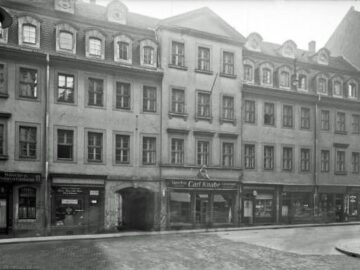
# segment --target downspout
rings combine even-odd
[[[317,124],[318,110],[318,104],[321,100],[321,96],[319,94],[315,103],[314,122],[314,163],[313,161],[314,167],[313,181],[314,187],[314,197],[313,201],[314,205],[313,209],[314,213],[313,213],[315,218],[317,210],[318,194],[318,185],[317,187],[318,179],[318,162],[317,158],[318,144],[318,134],[317,130],[318,128]]]

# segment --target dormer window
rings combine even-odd
[[[35,44],[36,44],[36,27],[34,25],[28,24],[24,24],[22,29],[23,41],[24,43]]]
[[[76,30],[71,26],[67,24],[58,24],[60,25],[56,25],[56,50],[58,51],[75,54],[76,52]]]
[[[282,66],[284,67],[280,67],[278,72],[279,80],[279,87],[281,88],[290,89],[290,86],[291,72],[290,68],[286,66]]]
[[[129,50],[129,43],[125,42],[120,42],[118,43],[119,49],[119,59],[124,60],[128,60]]]
[[[245,82],[252,83],[254,82],[254,64],[250,61],[246,59],[243,63],[244,69],[244,78],[243,78]]]
[[[4,29],[3,30],[2,25],[0,21],[0,43],[7,43],[8,29]]]
[[[69,32],[65,31],[60,31],[59,40],[59,45],[60,49],[67,50],[72,50],[73,46],[73,34]]]
[[[156,43],[150,40],[142,40],[140,43],[140,59],[141,65],[156,67],[157,65],[157,47]]]
[[[297,47],[297,45],[291,40],[289,40],[285,42],[284,43],[281,47],[281,52],[282,56],[290,58],[295,58],[295,54]]]
[[[101,40],[96,38],[90,38],[89,41],[89,53],[94,56],[101,56]]]
[[[150,46],[146,46],[143,48],[144,54],[144,64],[149,65],[154,65],[154,48]]]
[[[358,94],[357,93],[357,84],[354,82],[352,81],[347,84],[348,97],[351,98],[357,98]]]
[[[37,20],[29,16],[23,16],[25,17],[20,17],[18,20],[18,35],[19,45],[24,45],[39,48],[40,46],[40,22]]]
[[[263,68],[262,73],[262,83],[265,84],[271,84],[271,73],[272,73],[270,69],[268,68]]]
[[[322,50],[321,48],[317,54],[315,54],[315,58],[318,64],[327,65],[329,64],[329,59],[330,53],[326,48],[322,48]]]
[[[132,40],[128,36],[122,35],[114,38],[114,61],[120,62],[124,62],[130,64],[132,63]]]
[[[319,77],[317,80],[317,92],[322,94],[326,94],[328,93],[327,86],[327,79],[324,77]]]
[[[262,37],[257,33],[251,33],[247,38],[245,45],[245,47],[249,50],[253,51],[257,51],[259,52],[261,51],[261,47],[260,46],[262,41]]]
[[[96,30],[91,30],[87,32],[86,32],[85,36],[86,42],[86,57],[104,59],[105,55],[105,38],[103,34]]]
[[[342,97],[343,95],[343,91],[342,82],[339,80],[334,80],[333,83],[333,95],[335,96]]]
[[[304,74],[300,74],[298,77],[298,89],[303,90],[307,90],[307,76]]]

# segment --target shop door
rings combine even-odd
[[[201,225],[205,225],[208,223],[209,203],[209,198],[208,194],[197,194],[196,199],[196,207],[195,205],[196,211],[196,224]]]
[[[3,233],[7,233],[8,227],[8,215],[7,210],[8,206],[7,199],[3,198],[0,198],[0,234]]]

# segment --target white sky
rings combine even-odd
[[[317,0],[313,1],[309,0],[292,1],[278,0],[254,0],[250,1],[232,0],[169,0],[121,0],[129,9],[129,11],[158,18],[160,19],[176,15],[202,7],[207,6],[220,16],[243,35],[247,37],[250,32],[258,32],[263,38],[266,41],[282,44],[286,40],[291,39],[302,49],[307,49],[309,41],[315,40],[317,44],[317,49],[322,47],[350,8],[353,5],[356,10],[360,11],[360,0],[348,1],[323,1]],[[112,0],[97,0],[97,3],[104,4]]]

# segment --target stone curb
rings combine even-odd
[[[348,222],[344,223],[337,223],[315,224],[306,224],[284,225],[274,225],[256,226],[242,227],[220,228],[199,229],[183,230],[156,231],[150,232],[123,232],[111,233],[99,234],[77,235],[46,236],[38,237],[10,238],[4,239],[0,239],[0,245],[7,244],[27,243],[38,242],[60,241],[75,240],[105,239],[112,238],[142,236],[165,235],[183,234],[196,233],[210,233],[232,231],[262,230],[279,229],[301,228],[312,227],[342,226],[355,225],[360,225],[360,222]]]
[[[335,249],[340,252],[344,254],[352,257],[356,257],[360,258],[360,248],[358,252],[352,251],[345,247],[339,246],[335,246]]]

